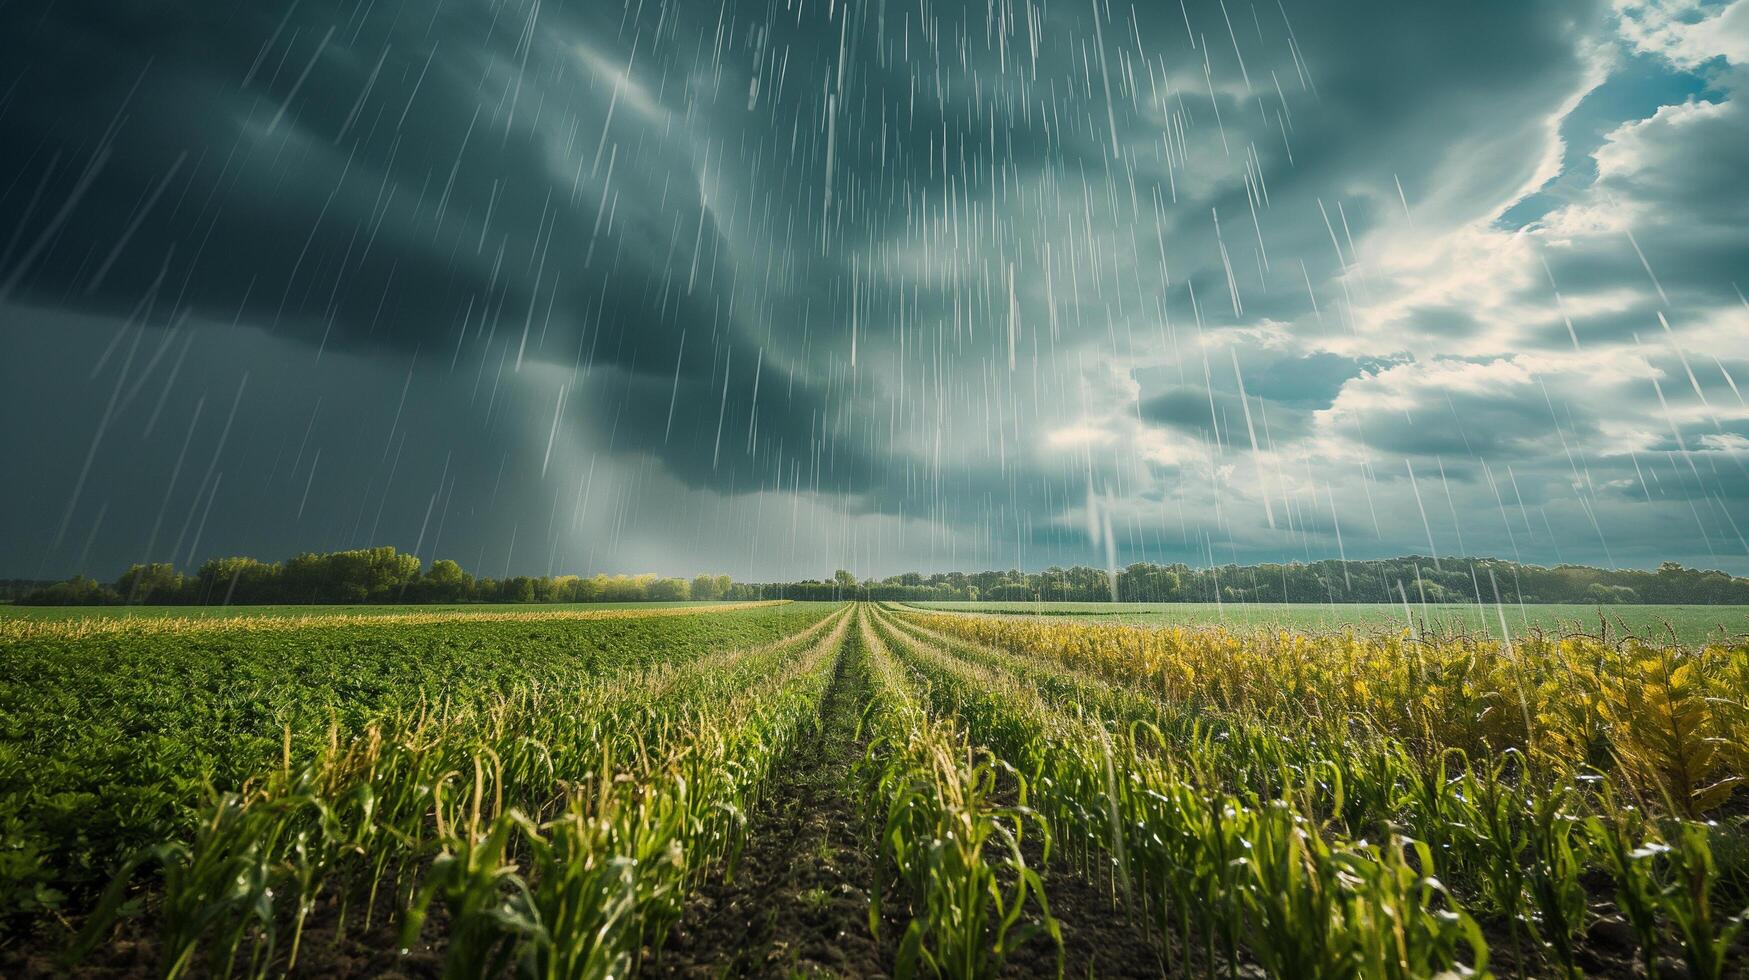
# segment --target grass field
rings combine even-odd
[[[1600,636],[1606,621],[1611,637],[1630,635],[1652,640],[1697,644],[1710,638],[1749,637],[1749,606],[1661,605],[1609,605],[1533,604],[1478,607],[1472,604],[1411,604],[1408,612],[1418,629],[1437,636],[1477,635],[1500,636],[1500,613],[1504,613],[1507,629],[1516,635],[1536,630],[1559,635],[1580,634]],[[1007,615],[1054,616],[1142,626],[1218,626],[1238,630],[1272,628],[1318,632],[1352,628],[1368,632],[1406,629],[1405,609],[1401,604],[1272,604],[1041,602],[924,602],[912,604],[919,608]]]
[[[1536,635],[1409,640],[1401,634],[1158,630],[1161,613],[980,615],[879,604],[790,603],[642,609],[492,607],[293,617],[6,620],[0,635],[0,976],[599,976],[1269,976],[1375,978],[1450,976],[1740,976],[1749,955],[1736,913],[1749,903],[1749,645],[1655,646]]]

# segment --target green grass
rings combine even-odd
[[[293,618],[326,615],[370,616],[445,612],[484,613],[575,611],[689,607],[731,604],[727,601],[702,600],[663,602],[516,603],[417,604],[368,604],[346,605],[290,604],[212,606],[27,606],[0,603],[0,620],[56,621],[87,618],[156,618],[173,617],[196,618]]]
[[[1365,631],[1394,630],[1406,626],[1402,604],[1222,604],[1207,603],[963,602],[919,602],[910,605],[928,609],[1010,615],[1044,615],[1099,622],[1160,626],[1220,626],[1240,630],[1276,628],[1318,632],[1353,628]],[[1631,635],[1667,642],[1673,634],[1678,642],[1691,645],[1724,635],[1749,635],[1749,606],[1528,604],[1503,606],[1507,628],[1516,634],[1533,628],[1552,633],[1599,635],[1606,619],[1611,637]],[[1418,628],[1437,635],[1500,633],[1499,614],[1493,605],[1421,605],[1412,603],[1410,609]]]

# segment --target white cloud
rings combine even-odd
[[[1749,0],[1737,0],[1722,9],[1708,12],[1711,5],[1692,0],[1626,0],[1617,3],[1623,37],[1637,49],[1662,55],[1684,67],[1695,67],[1715,57],[1723,57],[1736,64],[1749,63]]]

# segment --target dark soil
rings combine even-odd
[[[829,976],[884,978],[892,959],[892,941],[902,930],[902,922],[884,924],[880,942],[869,933],[868,916],[875,857],[855,800],[853,766],[864,750],[857,737],[858,720],[866,698],[866,681],[852,652],[844,653],[822,708],[822,724],[816,736],[804,743],[778,774],[771,798],[754,818],[748,843],[732,875],[717,876],[696,894],[660,952],[645,963],[645,976],[687,978]]]
[[[359,910],[352,910],[352,927],[341,937],[338,904],[331,898],[319,902],[306,924],[293,977],[350,978],[391,978],[397,980],[441,977],[443,968],[448,916],[441,902],[434,904],[421,935],[411,948],[401,950],[399,922],[392,899],[382,895],[370,929],[358,929]],[[26,949],[0,951],[0,977],[32,979],[58,977],[99,978],[103,980],[145,980],[163,975],[158,935],[151,930],[152,914],[119,919],[108,939],[79,962],[69,965],[60,954],[70,942],[70,933],[43,937]],[[217,975],[219,968],[199,958],[190,967],[189,976]],[[237,972],[246,972],[248,952],[243,951]],[[280,965],[271,972],[284,974],[282,949]]]
[[[1163,976],[1163,961],[1156,946],[1147,939],[1145,928],[1124,913],[1107,890],[1065,869],[1048,868],[1041,872],[1052,914],[1058,923],[1063,942],[1064,977],[1069,978],[1157,978]],[[1009,957],[1001,976],[1014,978],[1054,976],[1056,949],[1048,936],[1040,935]],[[1028,854],[1030,861],[1040,856]]]
[[[336,915],[333,908],[319,908],[301,945],[297,967],[292,975],[297,977],[348,978],[390,978],[410,980],[441,977],[443,970],[448,928],[448,912],[441,901],[433,903],[421,934],[413,946],[404,950],[400,946],[400,922],[392,903],[384,901],[370,931],[361,932],[355,929],[337,942],[335,937]]]
[[[1591,914],[1585,932],[1575,942],[1574,959],[1585,977],[1620,978],[1644,978],[1646,974],[1637,937],[1611,901],[1604,900],[1591,902]],[[1497,978],[1560,976],[1559,966],[1552,953],[1538,951],[1527,930],[1520,928],[1516,945],[1506,924],[1496,918],[1483,918],[1479,924],[1489,948],[1489,969]],[[1686,980],[1691,974],[1682,957],[1682,946],[1673,936],[1666,936],[1653,961],[1661,980]],[[1749,979],[1749,930],[1739,935],[1726,957],[1722,976],[1727,980]],[[1594,896],[1608,887],[1593,882],[1587,886]]]

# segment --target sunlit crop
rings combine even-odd
[[[1168,974],[1417,979],[1430,976],[1735,975],[1749,890],[1749,855],[1740,810],[1748,648],[1720,645],[1696,649],[1533,636],[1509,643],[1396,635],[1261,633],[1050,623],[863,603],[663,617],[632,629],[612,658],[540,660],[459,691],[385,699],[366,712],[288,715],[264,739],[228,745],[246,775],[210,785],[180,819],[170,810],[127,830],[138,846],[107,851],[106,886],[60,899],[61,964],[97,963],[121,936],[145,944],[160,975],[279,976],[345,948],[419,950],[451,976],[619,977],[660,968],[670,932],[701,913],[698,898],[734,880],[775,801],[772,788],[823,732],[832,691],[863,691],[841,730],[854,737],[836,791],[854,803],[848,829],[867,855],[866,907],[840,927],[872,936],[893,976],[965,978],[1086,972],[1071,941],[1089,909],[1065,916],[1052,896],[1095,894]],[[815,886],[785,898],[830,916],[835,894]],[[228,636],[246,646],[316,633],[245,630]],[[379,618],[355,635],[410,636],[407,624]],[[13,820],[42,819],[28,797],[12,796]],[[72,652],[126,633],[62,637]],[[31,922],[32,906],[14,897],[14,922]],[[662,645],[662,636],[689,637],[706,648]],[[35,875],[49,885],[61,864],[41,863]],[[143,778],[129,791],[170,792]]]

